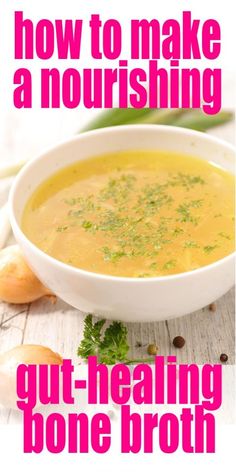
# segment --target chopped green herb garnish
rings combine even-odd
[[[201,199],[197,200],[194,200],[189,203],[189,207],[192,208],[200,208],[202,206],[203,202],[203,200]]]
[[[184,230],[182,228],[178,227],[176,228],[172,231],[172,232],[174,236],[176,236],[182,233],[183,233]]]
[[[61,226],[57,227],[56,231],[59,232],[63,232],[67,230],[68,229],[68,225],[64,225],[66,226]]]
[[[199,245],[194,241],[188,240],[190,241],[185,241],[184,244],[184,248],[199,248]]]
[[[114,251],[116,250],[111,250],[107,247],[103,247],[102,250],[102,251],[104,255],[104,260],[107,261],[116,262],[121,258],[125,256],[127,254],[123,251],[118,251],[120,250]]]
[[[176,261],[174,260],[170,260],[168,261],[163,265],[163,269],[165,270],[169,270],[175,267],[176,265]]]
[[[177,221],[184,222],[189,222],[195,224],[193,225],[197,225],[199,220],[199,218],[193,215],[190,210],[193,209],[199,208],[203,204],[203,200],[193,200],[193,201],[179,205],[179,206],[176,211],[180,214],[180,218],[177,219]]]
[[[196,176],[180,173],[179,173],[175,176],[173,176],[171,180],[169,180],[167,185],[174,186],[180,186],[184,187],[188,190],[190,190],[193,186],[201,184],[200,185],[206,184],[205,183],[205,182],[200,176]]]
[[[98,227],[101,231],[111,231],[113,232],[118,229],[125,225],[128,221],[128,218],[121,217],[120,214],[114,211],[110,210],[109,210],[104,214],[102,216],[101,221]]]
[[[212,245],[208,245],[203,248],[203,249],[206,254],[209,254],[217,248],[218,246],[216,245],[212,246],[214,245],[210,246]]]
[[[224,232],[220,232],[217,234],[223,238],[228,239],[226,240],[231,240],[232,239],[229,235]]]
[[[93,228],[94,226],[94,224],[90,221],[83,221],[82,226],[84,229],[89,230]]]
[[[65,203],[71,206],[73,206],[79,203],[81,199],[79,196],[78,198],[74,198],[66,199],[64,201]]]
[[[156,184],[151,185],[147,185],[142,189],[138,198],[138,204],[136,207],[136,212],[142,213],[146,216],[155,214],[165,205],[170,206],[173,201],[173,197],[166,192],[166,185]]]
[[[155,270],[156,270],[158,266],[157,262],[154,262],[150,264],[149,268]]]
[[[126,200],[131,190],[133,189],[136,178],[133,174],[124,174],[116,178],[111,178],[108,183],[107,186],[102,189],[100,193],[100,198],[102,201],[111,199],[118,203],[118,201]]]

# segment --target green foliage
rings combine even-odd
[[[106,320],[102,319],[94,323],[93,322],[91,313],[85,317],[84,326],[83,338],[78,348],[77,355],[86,361],[89,356],[97,356],[99,362],[104,364],[111,365],[118,363],[130,364],[132,363],[145,362],[152,363],[154,358],[138,359],[131,359],[127,358],[129,347],[127,340],[127,329],[123,323],[114,321],[103,331]]]

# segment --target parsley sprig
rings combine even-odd
[[[136,359],[130,359],[128,356],[129,347],[127,339],[127,329],[123,323],[116,321],[114,321],[103,331],[106,320],[102,319],[93,323],[92,315],[90,314],[85,317],[84,326],[83,338],[78,348],[77,355],[86,361],[89,356],[97,356],[99,363],[110,365],[118,363],[130,364],[137,363],[152,363],[154,358]]]

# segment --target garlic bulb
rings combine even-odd
[[[17,366],[20,364],[46,364],[50,365],[55,364],[59,365],[62,364],[62,357],[57,353],[53,352],[50,348],[39,345],[20,345],[0,355],[0,403],[7,408],[17,409],[16,403],[17,399],[16,392],[16,376]]]
[[[50,290],[45,287],[34,274],[25,261],[22,252],[18,245],[13,245],[0,250],[0,299],[9,303],[22,304],[31,302],[45,296],[50,297],[51,301],[55,301],[55,297]]]

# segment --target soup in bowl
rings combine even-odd
[[[46,285],[64,300],[83,311],[123,321],[141,321],[165,319],[191,312],[213,301],[227,291],[233,284],[234,218],[234,151],[233,147],[210,136],[184,129],[161,126],[138,125],[111,128],[85,133],[51,150],[29,163],[18,176],[10,194],[11,222],[16,238],[33,270]]]

